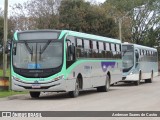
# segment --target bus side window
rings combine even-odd
[[[111,51],[112,55],[111,53],[111,58],[115,58],[116,52],[115,48],[115,44],[111,43]]]
[[[110,43],[106,43],[106,58],[110,58],[111,56],[111,48]]]
[[[97,42],[96,41],[92,41],[93,49],[92,50],[92,54],[93,56],[91,57],[96,58],[98,57],[98,53]]]
[[[77,43],[76,46],[77,46],[76,49],[76,54],[77,58],[79,58],[84,57],[83,53],[84,55],[83,51],[84,45],[83,47],[84,44],[82,39],[78,38],[77,37],[76,42]]]
[[[90,45],[90,41],[85,39],[83,40],[84,42],[84,57],[89,58],[91,57]]]
[[[104,58],[105,56],[104,46],[103,42],[99,42],[99,58]]]
[[[106,51],[110,51],[110,47],[109,43],[106,43]]]
[[[79,48],[82,48],[83,47],[83,43],[82,39],[78,38],[77,39],[77,45],[75,45]]]
[[[116,44],[116,48],[117,56],[118,59],[122,57],[121,56],[120,44]]]

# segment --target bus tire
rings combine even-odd
[[[75,85],[75,90],[74,91],[70,91],[69,94],[70,97],[74,98],[78,96],[79,96],[79,92],[80,86],[78,85],[80,85],[78,80],[77,78]]]
[[[152,70],[151,77],[148,82],[151,83],[153,82],[153,72]]]
[[[100,92],[108,92],[110,87],[110,80],[108,76],[107,75],[106,81],[104,86],[97,87],[97,91]]]
[[[146,83],[152,83],[153,81],[153,72],[152,70],[151,77],[150,79],[146,79],[145,82]]]
[[[40,94],[40,92],[30,92],[30,96],[33,98],[39,98]]]
[[[140,81],[139,80],[134,82],[136,86],[140,85]]]
[[[133,83],[137,86],[140,85],[141,75],[141,71],[139,74],[139,80],[138,80]]]

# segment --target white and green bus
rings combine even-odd
[[[69,92],[70,97],[75,97],[79,95],[79,90],[84,90],[90,88],[97,88],[97,91],[108,92],[110,85],[121,80],[122,76],[122,67],[121,48],[121,44],[120,40],[119,40],[78,32],[66,30],[34,30],[32,31],[27,31],[15,32],[14,37],[11,43],[11,86],[12,90],[17,91],[29,91],[32,98],[36,98],[40,96],[40,92]]]
[[[158,58],[157,49],[145,46],[135,44],[127,43],[123,43],[122,46],[122,50],[123,72],[123,80],[121,81],[128,82],[133,82],[136,84],[134,85],[139,85],[141,80],[145,80],[146,83],[151,83],[153,81],[153,77],[157,76],[158,74]]]

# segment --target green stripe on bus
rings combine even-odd
[[[14,40],[18,41],[18,36],[16,31],[14,34]]]

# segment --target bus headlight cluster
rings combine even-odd
[[[64,78],[64,75],[60,75],[62,76],[59,76],[53,79],[55,81],[59,80]]]
[[[17,81],[21,81],[19,78],[12,76],[12,79]]]

